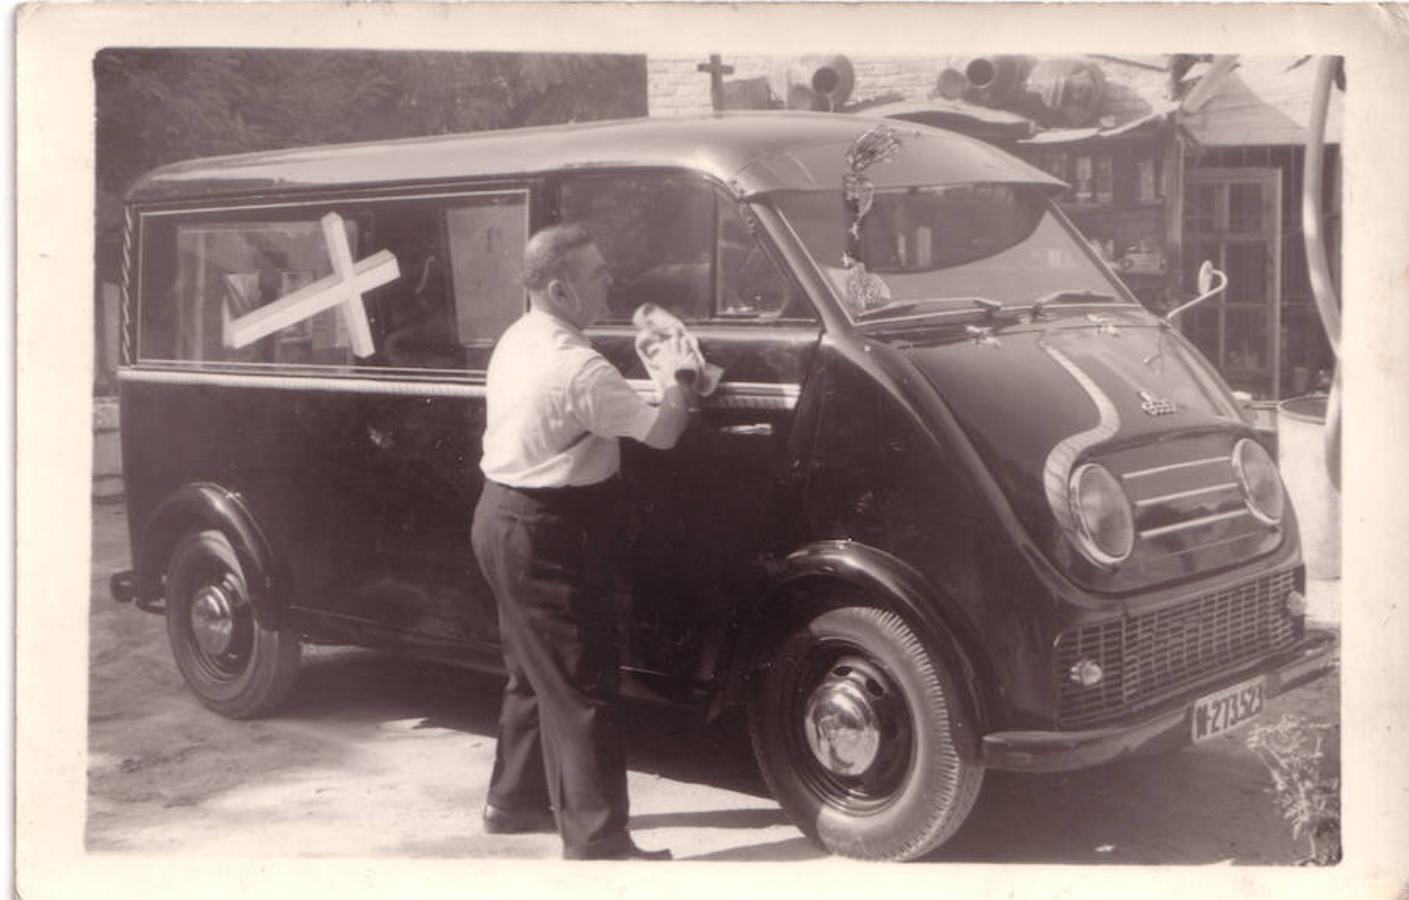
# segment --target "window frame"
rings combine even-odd
[[[542,188],[540,180],[498,180],[489,182],[419,185],[389,185],[350,192],[346,190],[296,193],[286,196],[222,197],[168,204],[135,204],[131,207],[135,222],[131,308],[128,318],[131,343],[130,357],[125,364],[130,368],[279,375],[350,379],[426,377],[461,380],[482,380],[485,366],[468,366],[456,369],[359,364],[356,360],[350,365],[143,358],[144,308],[149,299],[146,278],[149,226],[163,220],[189,218],[209,214],[301,209],[313,211],[315,220],[332,211],[351,219],[361,208],[380,203],[437,201],[444,207],[454,198],[521,195],[526,237],[532,235],[540,219]],[[455,302],[454,288],[447,277],[447,295],[452,306]],[[439,217],[438,227],[444,233],[447,224]],[[527,292],[523,294],[523,309],[528,309]]]

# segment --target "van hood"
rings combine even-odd
[[[955,416],[1033,536],[1059,564],[1090,587],[1121,590],[1235,561],[1223,551],[1199,558],[1201,542],[1215,539],[1246,553],[1277,546],[1240,514],[1217,525],[1210,536],[1167,526],[1232,510],[1244,504],[1239,490],[1214,490],[1233,481],[1229,458],[1235,441],[1252,434],[1220,378],[1189,344],[1143,309],[1133,307],[1072,308],[1034,319],[987,321],[974,317],[960,324],[888,323],[867,333],[901,353],[937,392]],[[1136,513],[1137,532],[1144,528],[1150,539],[1137,541],[1137,551],[1113,573],[1088,564],[1064,537],[1070,523],[1066,493],[1071,469],[1084,461],[1099,461],[1122,479]],[[1146,478],[1146,471],[1199,460],[1205,463]],[[1156,499],[1197,489],[1196,498],[1161,503]]]

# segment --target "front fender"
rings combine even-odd
[[[201,482],[185,485],[168,495],[157,507],[142,528],[135,564],[138,596],[145,599],[160,598],[163,588],[162,582],[171,555],[182,536],[196,530],[216,529],[222,532],[230,542],[243,569],[257,621],[269,627],[278,627],[283,607],[280,586],[285,581],[278,577],[277,557],[240,495],[213,483]]]
[[[733,666],[736,673],[742,671],[759,647],[756,641],[768,633],[779,608],[801,591],[830,584],[848,587],[864,595],[869,602],[894,610],[912,624],[923,641],[945,657],[954,669],[953,674],[965,685],[974,721],[981,731],[987,726],[996,701],[985,686],[996,684],[975,630],[956,602],[904,561],[882,550],[850,540],[834,540],[812,543],[789,554],[775,564],[760,601],[749,614],[737,659],[746,664]]]

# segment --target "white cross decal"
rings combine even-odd
[[[224,341],[229,347],[240,348],[336,306],[349,336],[352,349],[357,357],[371,356],[375,349],[361,294],[400,277],[396,257],[385,249],[354,263],[342,219],[337,213],[329,213],[320,220],[334,274],[330,274],[239,318],[231,318],[228,305],[222,307]]]

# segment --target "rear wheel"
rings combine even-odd
[[[975,737],[948,669],[931,655],[902,618],[887,610],[852,606],[822,611],[788,637],[756,676],[750,711],[750,729],[757,758],[776,799],[800,828],[831,852],[865,859],[908,860],[925,854],[952,836],[972,808],[983,780]]]
[[[168,638],[175,660],[187,684],[205,706],[231,718],[247,718],[270,711],[284,698],[292,684],[301,652],[296,630],[272,627],[259,621],[254,609],[244,571],[227,537],[217,530],[190,533],[180,541],[172,555],[166,578],[165,601]]]

